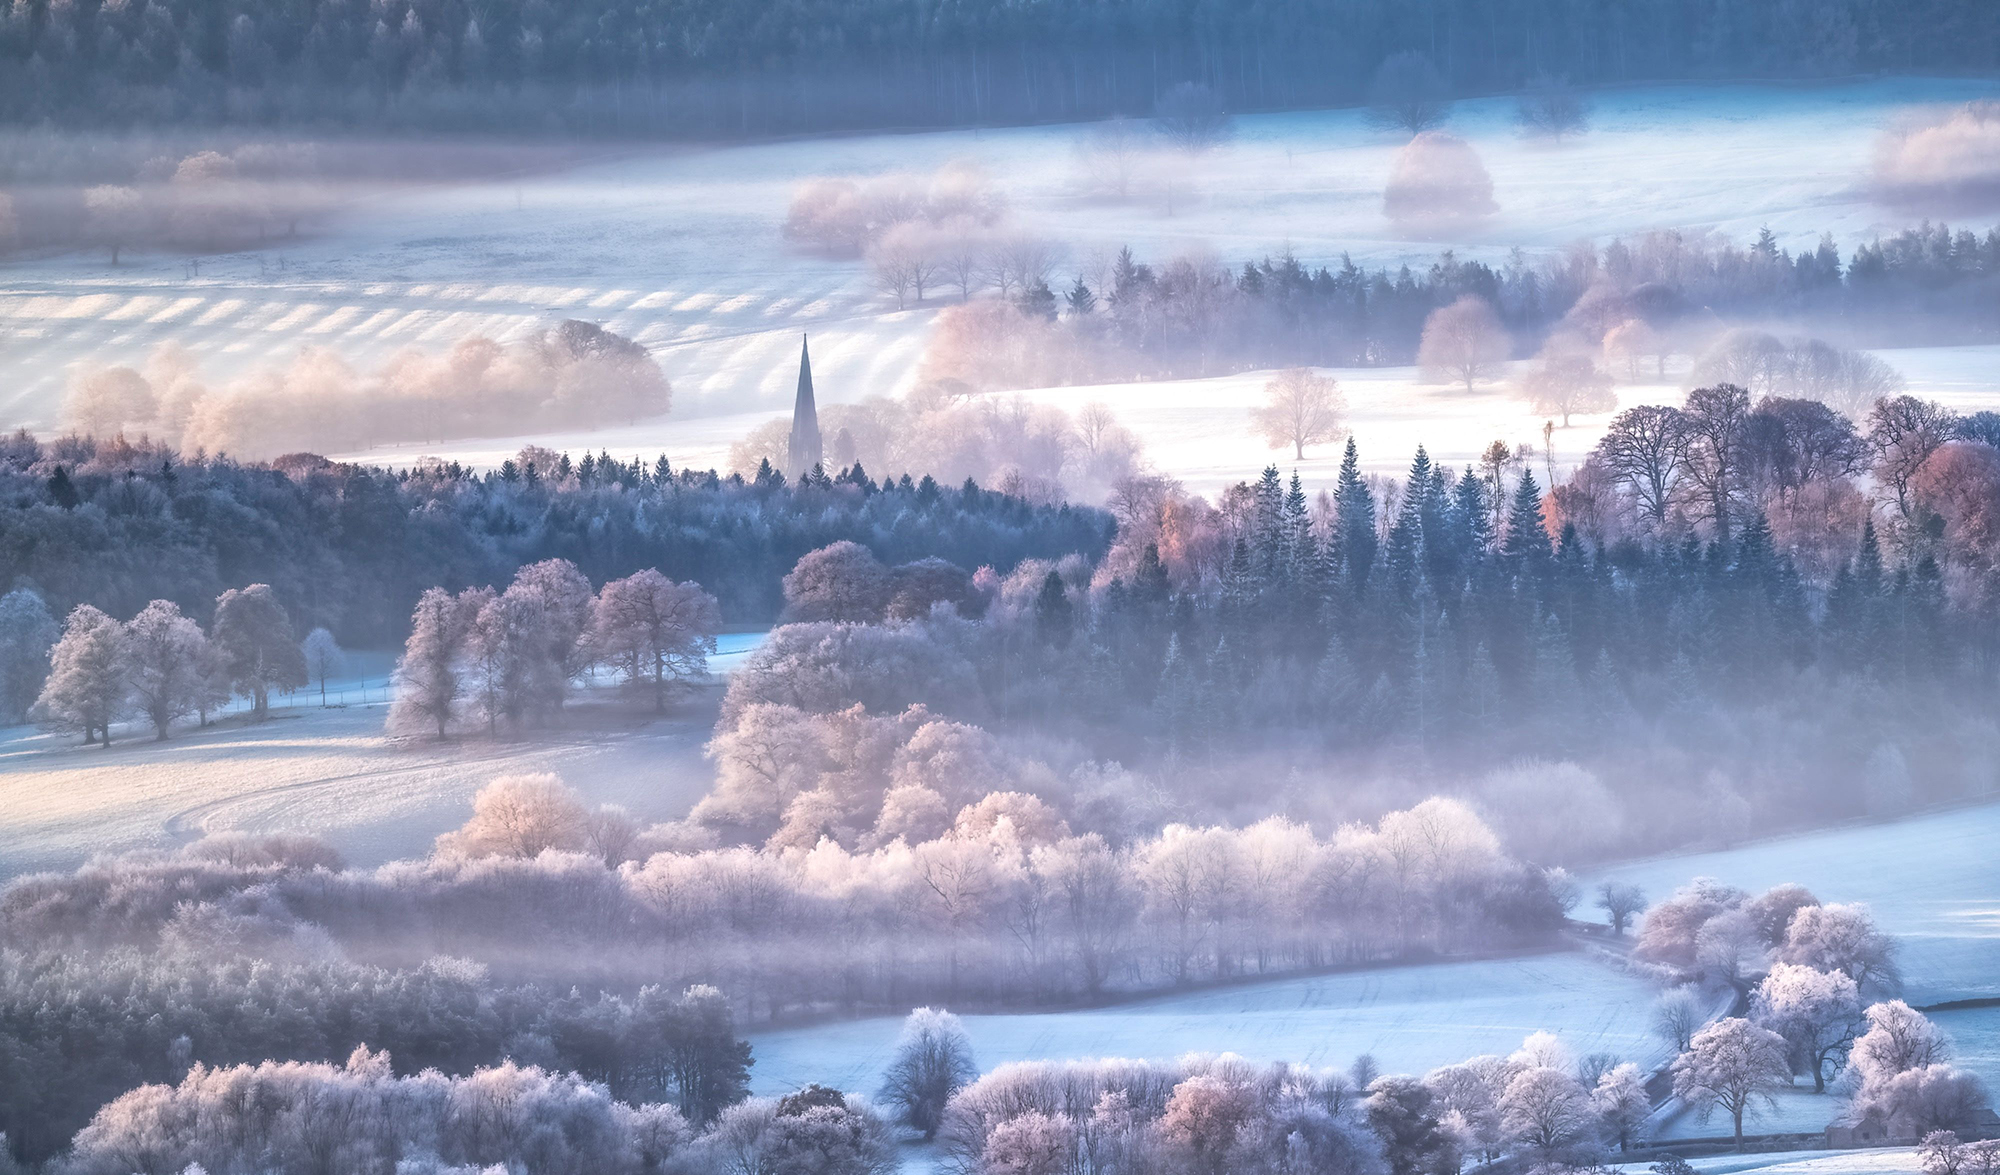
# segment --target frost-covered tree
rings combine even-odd
[[[479,603],[469,594],[456,597],[441,587],[425,590],[412,615],[411,632],[396,671],[397,692],[389,714],[390,727],[411,729],[434,726],[438,739],[443,740],[463,689],[465,644]]]
[[[850,541],[841,541],[806,554],[783,580],[787,618],[802,621],[879,621],[889,602],[893,589],[889,572],[867,548]]]
[[[253,697],[253,716],[260,721],[268,716],[271,689],[295,689],[307,684],[306,665],[288,615],[268,585],[254,584],[225,592],[218,598],[210,635],[223,656],[233,687]]]
[[[900,1162],[887,1124],[863,1101],[814,1084],[781,1100],[757,1099],[729,1107],[700,1143],[711,1169],[734,1175],[893,1175]]]
[[[678,584],[651,567],[626,578],[605,583],[593,607],[590,638],[596,654],[619,670],[630,684],[650,694],[656,711],[664,711],[668,693],[677,683],[701,677],[706,671],[706,657],[715,650],[715,634],[721,623],[716,599],[692,581]]]
[[[133,1171],[281,1171],[315,1175],[389,1175],[519,1168],[593,1175],[647,1175],[680,1159],[691,1138],[685,1121],[668,1105],[629,1105],[611,1097],[606,1087],[577,1076],[507,1063],[454,1077],[431,1071],[405,1078],[394,1075],[387,1054],[358,1047],[344,1065],[277,1061],[235,1066],[195,1066],[175,1085],[143,1085],[101,1109],[75,1139],[69,1165],[81,1175],[128,1175]]]
[[[1694,1034],[1687,1049],[1671,1064],[1675,1095],[1701,1108],[1704,1114],[1719,1106],[1731,1116],[1735,1145],[1742,1147],[1744,1116],[1760,1103],[1774,1105],[1771,1092],[1788,1081],[1791,1073],[1784,1037],[1736,1016],[1716,1021]]]
[[[1645,1088],[1645,1076],[1636,1064],[1624,1061],[1602,1073],[1590,1091],[1591,1104],[1602,1125],[1605,1136],[1623,1152],[1633,1143],[1643,1140],[1646,1121],[1652,1110],[1651,1099]]]
[[[574,850],[584,847],[588,812],[577,795],[552,773],[506,775],[495,779],[475,795],[473,817],[459,829],[438,837],[437,848],[439,854],[468,857],[493,856],[532,858],[549,849]]]
[[[1831,903],[1802,906],[1787,922],[1784,940],[1776,954],[1780,961],[1828,971],[1839,971],[1861,987],[1874,992],[1891,993],[1901,984],[1894,958],[1897,943],[1876,925],[1864,905]]]
[[[902,1121],[920,1132],[927,1142],[935,1138],[951,1095],[978,1076],[970,1041],[958,1017],[947,1011],[925,1007],[913,1010],[906,1018],[881,1090],[882,1101],[898,1109]]]
[[[1564,1152],[1588,1139],[1596,1128],[1596,1116],[1587,1091],[1567,1071],[1541,1066],[1528,1066],[1510,1080],[1498,1100],[1504,1130],[1520,1145],[1532,1150],[1543,1167],[1551,1165]]]
[[[123,672],[134,703],[154,726],[156,740],[166,740],[171,722],[197,711],[209,687],[206,680],[208,639],[193,621],[182,615],[178,607],[169,601],[155,600],[125,625]]]
[[[50,670],[29,716],[53,730],[83,733],[86,745],[100,740],[107,749],[111,744],[110,724],[127,714],[131,702],[124,671],[125,628],[101,611],[87,604],[76,607],[64,621],[63,633],[50,654]]]
[[[1418,351],[1418,363],[1426,379],[1434,383],[1462,385],[1467,394],[1474,392],[1478,383],[1492,379],[1511,353],[1511,341],[1491,303],[1478,295],[1468,294],[1432,312],[1425,323]]]
[[[1635,884],[1606,881],[1599,886],[1597,906],[1606,912],[1613,934],[1622,937],[1634,916],[1645,908],[1645,896],[1643,890]]]
[[[1778,963],[1772,967],[1753,995],[1750,1011],[1752,1021],[1779,1033],[1788,1042],[1795,1068],[1812,1075],[1815,1093],[1824,1093],[1828,1080],[1838,1074],[1863,1022],[1858,990],[1852,978],[1843,973],[1823,971],[1801,965]]]
[[[317,682],[324,707],[327,701],[327,681],[340,672],[345,662],[345,655],[331,632],[323,627],[315,627],[301,643],[301,653],[305,663],[309,680]]]
[[[1063,1175],[1072,1169],[1079,1133],[1076,1124],[1065,1116],[1032,1110],[1001,1122],[990,1132],[980,1159],[981,1175]]]
[[[1933,1022],[1900,999],[1870,1005],[1865,1012],[1868,1028],[1854,1043],[1849,1058],[1856,1078],[1863,1089],[1886,1082],[1901,1073],[1949,1060],[1951,1054],[1949,1041]]]
[[[1264,389],[1265,403],[1251,411],[1256,431],[1274,448],[1294,447],[1296,459],[1304,460],[1307,445],[1339,440],[1345,430],[1345,402],[1336,380],[1306,368],[1287,368],[1267,382]]]
[[[1558,351],[1546,355],[1522,377],[1519,395],[1535,412],[1561,416],[1562,428],[1570,428],[1572,414],[1596,414],[1617,408],[1617,398],[1608,375],[1599,370],[1589,355],[1578,352]]]
[[[0,597],[0,726],[24,722],[49,673],[51,651],[62,632],[42,595],[30,586],[17,586]]]
[[[1381,1142],[1383,1157],[1391,1175],[1416,1175],[1456,1166],[1453,1140],[1443,1131],[1433,1096],[1421,1082],[1406,1076],[1379,1077],[1370,1083],[1364,1106],[1367,1122]]]
[[[572,681],[587,669],[595,657],[587,639],[595,597],[588,580],[568,559],[549,559],[523,567],[516,574],[502,598],[513,600],[515,609],[530,621],[526,628],[534,652],[526,666],[532,705],[547,712],[560,711]]]

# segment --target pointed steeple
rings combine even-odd
[[[811,374],[808,343],[803,338],[795,407],[784,473],[793,482],[822,462],[822,440],[817,415]]]

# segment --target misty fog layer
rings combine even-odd
[[[357,371],[330,348],[307,347],[285,367],[252,371],[213,388],[204,382],[195,356],[172,342],[157,347],[143,368],[88,366],[73,372],[62,408],[66,423],[89,438],[156,437],[184,454],[223,453],[266,458],[287,453],[365,448],[378,444],[515,434],[535,428],[611,425],[666,414],[673,390],[644,347],[590,323],[568,320],[509,345],[478,335],[463,338],[442,356],[406,348],[370,374]]]

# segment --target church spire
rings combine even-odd
[[[795,481],[822,462],[822,440],[817,415],[811,374],[808,343],[803,338],[795,408],[784,472],[789,479]]]

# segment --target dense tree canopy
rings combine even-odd
[[[1162,0],[913,6],[877,0],[807,0],[777,5],[718,0],[459,3],[455,0],[334,0],[61,4],[32,0],[0,18],[0,116],[137,123],[192,119],[703,134],[855,126],[1057,120],[1116,112],[1145,114],[1179,82],[1206,83],[1234,110],[1359,102],[1386,58],[1421,53],[1444,83],[1460,93],[1511,90],[1546,72],[1584,83],[1713,76],[1836,76],[1871,70],[1986,68],[2000,52],[2000,29],[1977,0],[1857,0],[1829,6],[1766,0],[1729,4],[1667,0],[1593,7],[1534,0],[1340,3],[1317,0],[1239,6]]]
[[[788,486],[778,479],[754,483],[597,456],[543,470],[514,466],[480,476],[450,465],[404,471],[334,464],[310,456],[251,466],[220,458],[186,461],[159,448],[67,440],[46,446],[19,435],[0,444],[0,586],[24,577],[40,588],[57,616],[88,602],[122,619],[163,598],[204,624],[222,591],[251,583],[268,583],[299,634],[324,625],[347,647],[379,647],[402,639],[423,590],[504,583],[517,568],[549,558],[567,558],[595,585],[655,567],[677,582],[694,581],[716,597],[728,623],[769,621],[782,607],[780,582],[804,553],[842,539],[859,542],[893,565],[938,556],[964,567],[1009,569],[1023,557],[1098,556],[1109,542],[1111,519],[1087,507],[1039,506],[971,485],[949,490],[928,480],[878,485],[863,472],[833,484]]]

